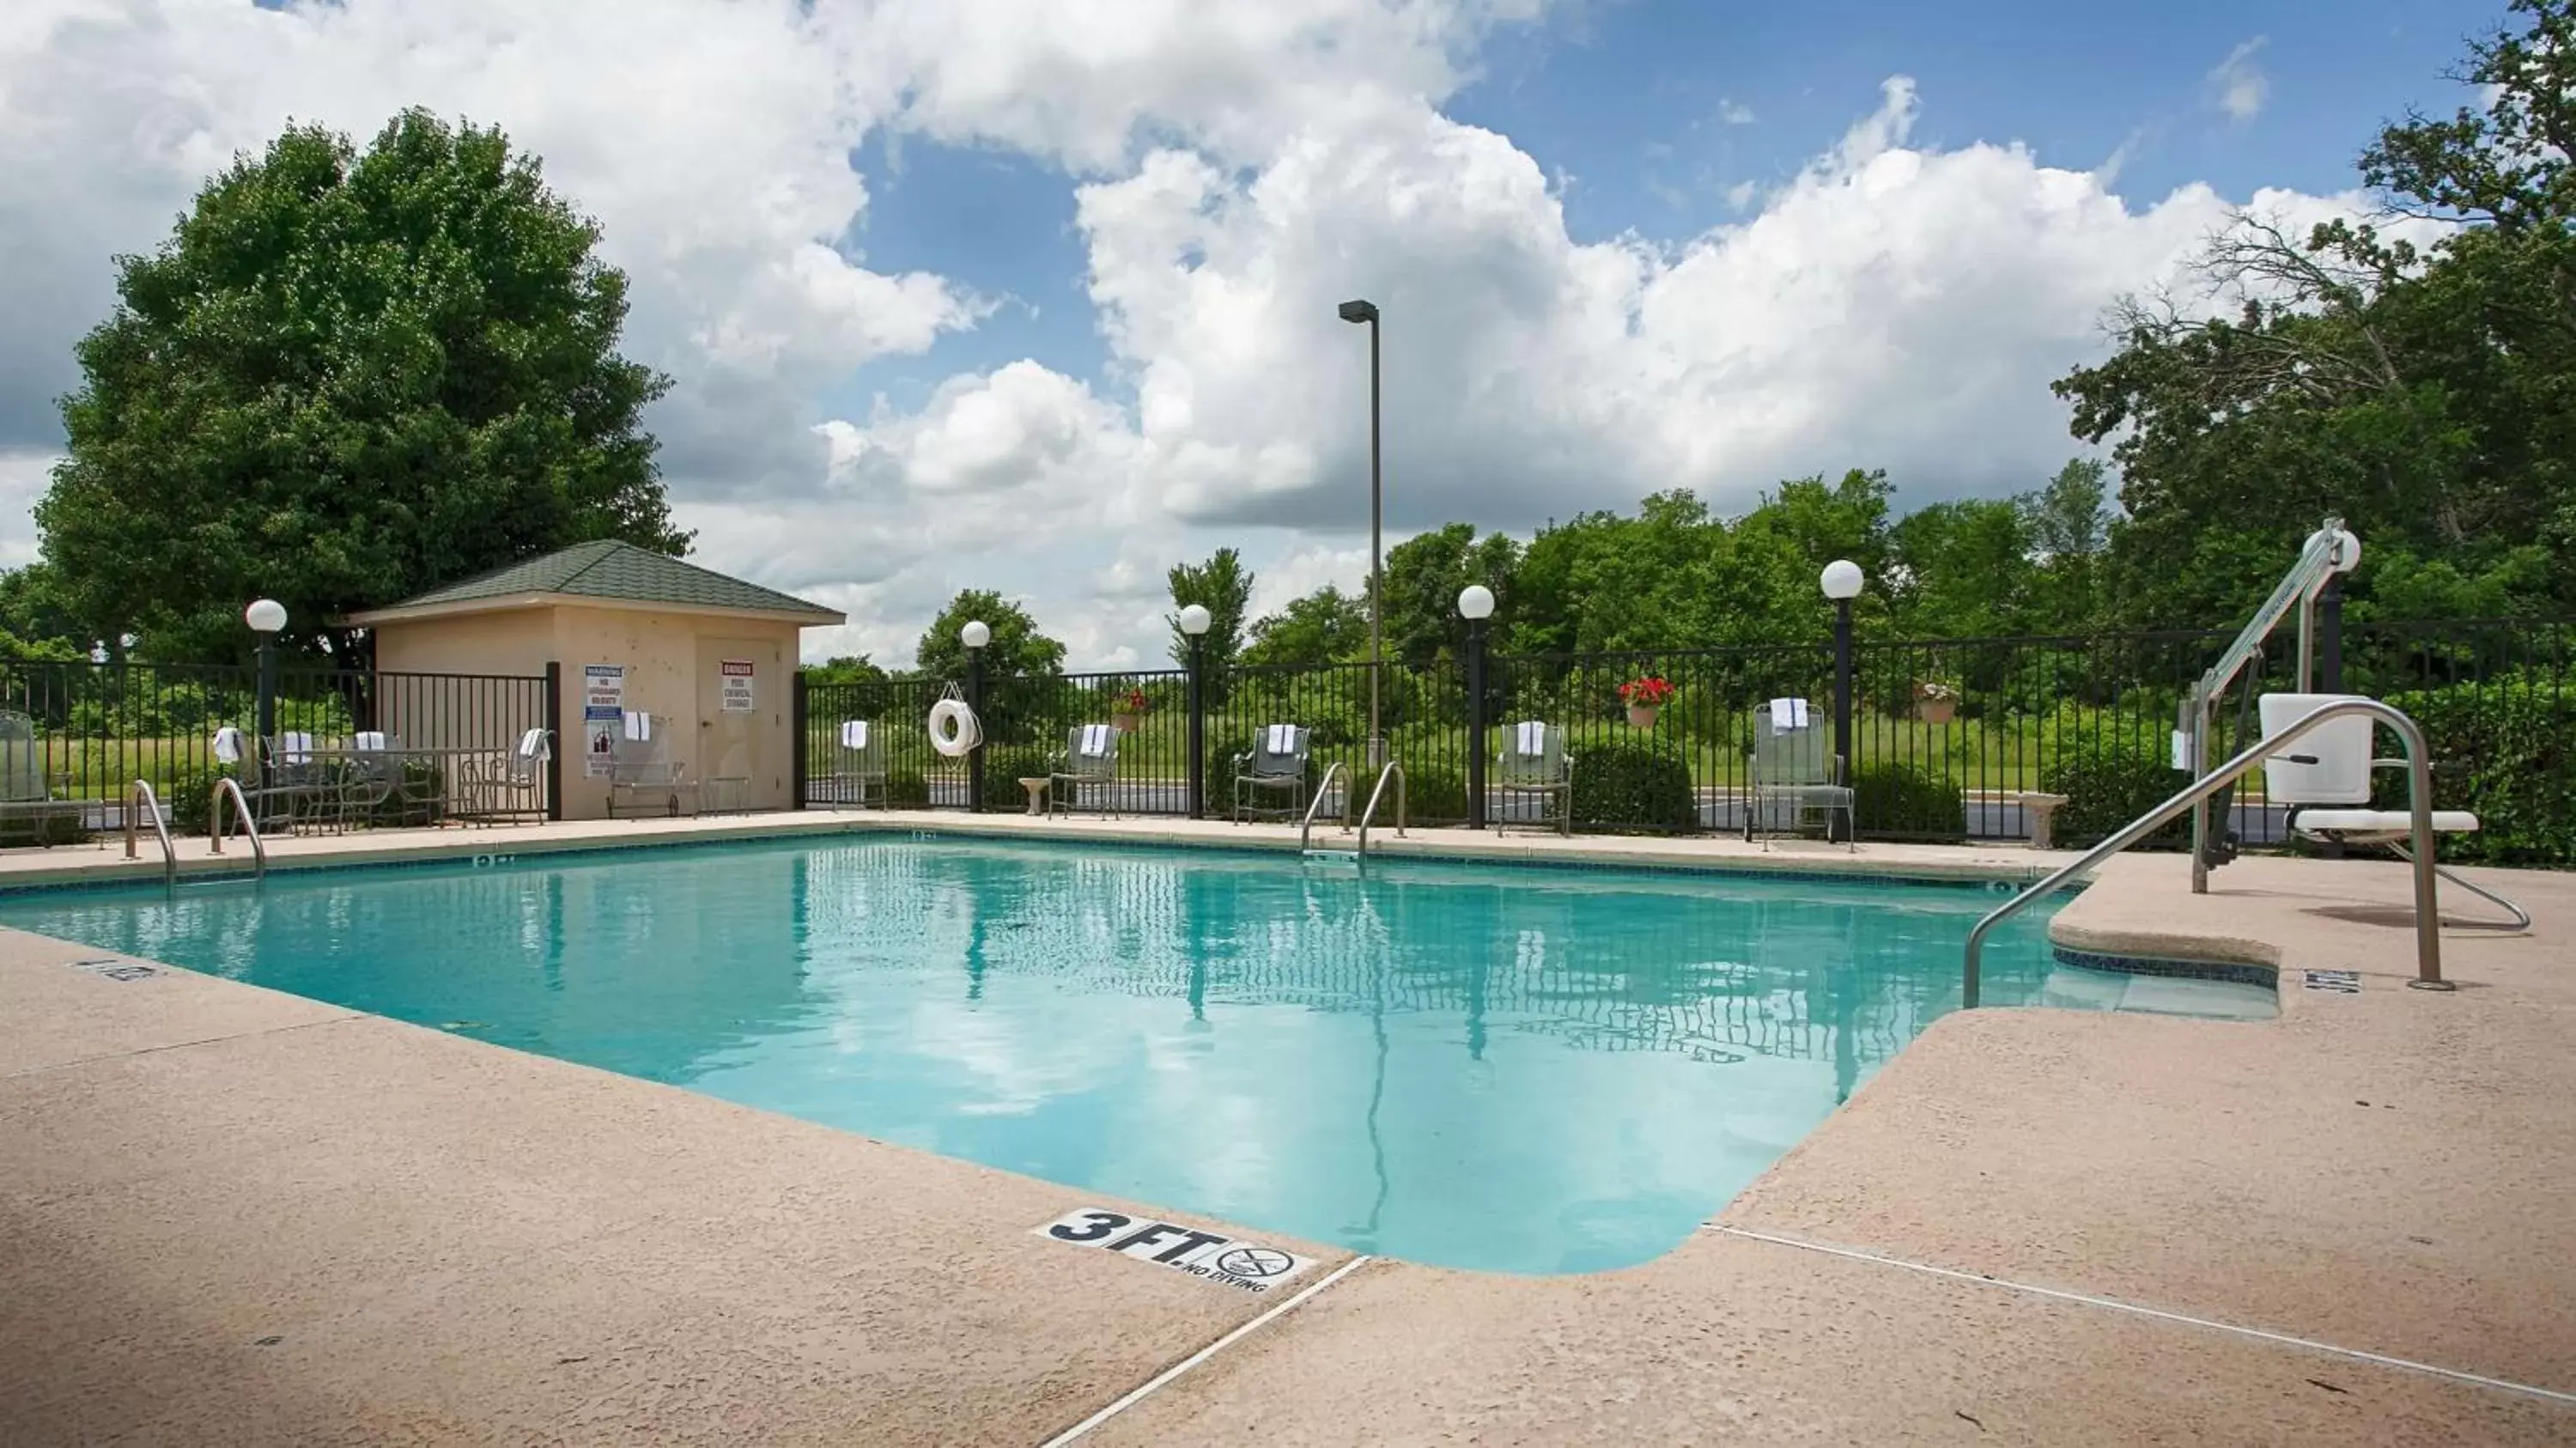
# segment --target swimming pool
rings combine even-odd
[[[159,960],[794,1115],[960,1158],[1359,1250],[1443,1265],[1539,1273],[1602,1270],[1659,1256],[1715,1212],[1958,998],[1960,942],[1997,895],[1970,888],[1387,861],[1362,876],[1277,855],[840,836],[456,865],[279,874],[269,882],[0,896],[0,923]],[[2269,1014],[2269,990],[2211,982],[2135,981],[2053,966],[2037,911],[1999,931],[1985,967],[1989,1000]]]

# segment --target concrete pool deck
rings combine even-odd
[[[1446,1271],[1327,1252],[1291,1289],[1330,1284],[1102,1421],[1084,1442],[2565,1442],[2576,1437],[2576,1128],[2576,875],[2498,875],[2536,916],[2531,936],[2446,932],[2451,993],[2415,992],[2404,872],[2385,863],[2245,859],[2193,900],[2179,858],[2117,859],[2056,923],[2081,948],[2263,961],[2284,970],[2280,1019],[2250,1024],[2024,1009],[1945,1016],[1689,1243],[1641,1268],[1541,1280]],[[1047,1442],[1282,1303],[1032,1235],[1094,1195],[186,971],[115,980],[94,950],[0,932],[0,1442]],[[2028,876],[2048,861],[2025,850],[1748,850],[1735,842],[1572,841],[1579,859]],[[789,819],[479,831],[462,844],[489,853],[812,826]],[[278,866],[418,852],[418,842],[370,837],[277,842]],[[1251,841],[1222,825],[1053,823],[1038,833]],[[0,882],[56,875],[79,850],[0,857]],[[2357,971],[2357,993],[2303,990],[2307,969]]]

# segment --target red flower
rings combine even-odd
[[[1141,689],[1131,689],[1124,698],[1123,707],[1127,712],[1140,714],[1147,711],[1149,705],[1147,697]]]
[[[1630,706],[1660,706],[1668,702],[1675,692],[1674,686],[1660,676],[1647,676],[1619,685],[1618,692],[1623,701]]]

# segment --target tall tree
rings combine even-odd
[[[1172,630],[1170,653],[1175,662],[1186,666],[1191,656],[1189,641],[1179,628],[1178,609],[1194,603],[1207,608],[1212,622],[1202,641],[1206,665],[1221,674],[1238,660],[1244,643],[1248,606],[1256,575],[1243,567],[1236,548],[1220,548],[1204,564],[1175,564],[1166,575],[1175,612],[1166,619]]]
[[[410,110],[391,121],[362,155],[347,137],[313,126],[290,128],[258,158],[240,157],[202,190],[172,236],[152,254],[119,258],[119,306],[78,345],[84,384],[62,402],[69,449],[35,515],[68,608],[101,637],[136,632],[163,658],[246,648],[237,611],[264,594],[288,605],[292,646],[348,656],[353,640],[335,618],[573,542],[612,537],[677,554],[689,539],[672,527],[642,412],[669,381],[614,351],[628,307],[626,277],[594,256],[599,230],[546,187],[536,159],[513,151],[502,133]]]
[[[992,635],[982,654],[985,676],[993,678],[1053,673],[1062,669],[1066,653],[1064,644],[1039,632],[1029,613],[994,590],[961,590],[932,624],[915,647],[916,673],[923,678],[962,682],[966,673],[966,651],[959,634],[966,622],[982,620]]]
[[[1387,552],[1385,563],[1385,596],[1382,623],[1386,658],[1422,665],[1451,650],[1463,627],[1455,605],[1459,593],[1470,584],[1482,583],[1498,595],[1497,622],[1508,621],[1512,576],[1519,561],[1519,548],[1509,536],[1495,532],[1479,538],[1473,524],[1455,523],[1411,537]]]
[[[1264,616],[1252,623],[1241,661],[1256,666],[1316,665],[1366,658],[1368,621],[1363,601],[1329,584],[1317,591],[1294,600],[1278,613]]]

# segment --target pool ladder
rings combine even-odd
[[[237,780],[229,776],[218,777],[212,789],[209,812],[210,845],[213,853],[222,853],[226,836],[224,804],[228,795],[233,803],[235,817],[249,841],[254,857],[254,879],[264,881],[266,861],[264,844],[251,810]]]
[[[1300,856],[1308,860],[1363,865],[1366,855],[1369,833],[1389,782],[1395,783],[1395,830],[1400,837],[1405,833],[1406,803],[1405,775],[1399,762],[1390,761],[1380,773],[1359,821],[1356,848],[1349,851],[1316,849],[1311,842],[1312,823],[1344,767],[1337,760],[1328,770],[1309,804],[1300,830]],[[1350,830],[1345,802],[1343,830]]]
[[[132,785],[124,812],[125,859],[140,859],[137,814],[139,809],[150,821],[161,846],[165,875],[165,888],[174,888],[176,872],[175,850],[160,805],[149,781],[136,779]]]

